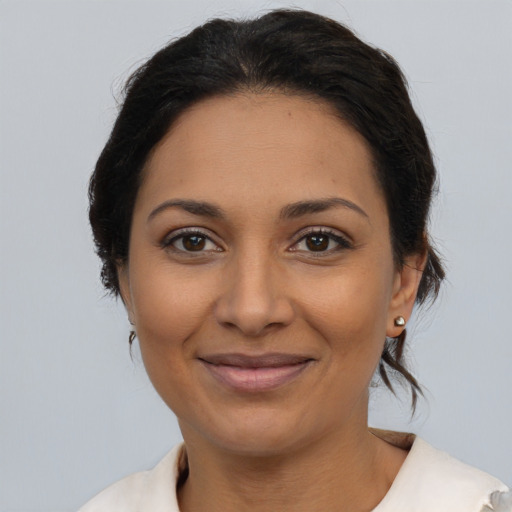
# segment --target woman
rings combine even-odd
[[[391,57],[364,44],[342,25],[308,12],[277,11],[246,22],[214,20],[164,48],[136,72],[127,84],[125,100],[108,143],[99,159],[90,185],[90,217],[107,289],[122,298],[140,345],[146,369],[157,391],[178,418],[184,440],[151,471],[127,477],[93,499],[82,511],[288,511],[461,511],[512,510],[512,497],[503,483],[442,453],[412,435],[367,429],[368,388],[375,370],[392,390],[391,376],[403,377],[411,386],[413,406],[421,389],[403,362],[406,326],[415,305],[434,298],[445,274],[428,237],[427,220],[436,174],[425,133],[411,105],[401,72]]]

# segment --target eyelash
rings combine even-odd
[[[331,240],[339,244],[333,249],[329,249],[325,251],[305,251],[316,257],[321,257],[324,255],[330,255],[336,252],[342,251],[353,247],[352,243],[348,239],[337,232],[327,228],[311,228],[311,229],[300,234],[298,240],[294,243],[293,247],[297,246],[301,242],[306,241],[308,237],[319,236],[325,236],[329,238],[329,245]],[[297,249],[292,249],[293,251],[297,251]]]
[[[308,237],[319,236],[327,236],[329,239],[328,245],[331,240],[338,244],[336,248],[323,251],[303,251],[309,253],[315,257],[320,257],[344,250],[353,248],[352,243],[345,237],[330,229],[324,228],[314,228],[300,234],[298,240],[294,243],[292,247],[296,246],[300,243],[307,240]],[[212,238],[202,231],[194,228],[183,229],[178,232],[166,237],[160,244],[163,249],[168,249],[181,254],[186,254],[193,257],[202,255],[206,252],[223,252],[222,248],[205,251],[189,251],[185,249],[179,249],[173,245],[179,240],[183,240],[187,237],[191,237],[196,236],[202,239],[207,243],[210,242],[217,245]],[[292,252],[298,252],[298,249],[291,249]]]
[[[173,244],[180,239],[183,240],[187,237],[191,237],[196,236],[199,238],[203,239],[207,242],[211,242],[216,245],[212,238],[206,234],[202,231],[194,228],[186,228],[181,230],[177,233],[173,233],[172,236],[168,236],[164,238],[160,245],[164,249],[172,250],[177,253],[186,254],[189,256],[197,256],[202,255],[205,251],[188,251],[184,249],[180,249],[174,246]],[[222,252],[222,249],[216,249],[212,252]]]

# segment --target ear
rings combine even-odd
[[[119,284],[120,294],[122,300],[124,304],[127,311],[129,320],[132,325],[134,324],[133,312],[132,308],[131,295],[131,291],[130,287],[129,276],[128,263],[122,263],[120,262],[116,264],[117,268],[117,275]]]
[[[404,318],[406,322],[410,319],[415,301],[418,289],[427,260],[427,251],[420,253],[411,255],[406,258],[401,268],[396,271],[395,279],[393,285],[393,294],[390,302],[388,318],[386,335],[393,338],[399,336],[405,327],[395,325],[395,319],[400,316]]]

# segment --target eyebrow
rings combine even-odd
[[[330,198],[301,201],[289,204],[281,209],[280,216],[281,219],[293,219],[304,215],[321,212],[340,206],[350,209],[367,218],[369,218],[368,214],[360,207],[356,204],[349,200],[337,197],[332,197]]]
[[[279,216],[280,220],[287,220],[297,218],[309,214],[322,212],[340,206],[351,210],[369,219],[368,214],[361,207],[349,200],[337,197],[321,199],[298,201],[285,206],[281,210]],[[220,207],[208,202],[185,199],[172,199],[164,202],[151,211],[148,217],[147,223],[160,213],[168,209],[178,207],[191,214],[216,219],[226,219],[225,215]]]
[[[163,211],[175,207],[180,208],[187,212],[195,215],[217,219],[221,219],[225,218],[221,208],[211,203],[200,201],[184,199],[176,199],[170,200],[164,202],[151,211],[148,217],[147,222],[153,219],[157,215]]]

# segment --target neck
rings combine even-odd
[[[302,512],[320,509],[325,512],[362,511],[372,511],[386,494],[406,456],[406,452],[381,440],[363,428],[331,433],[313,443],[287,452],[264,456],[240,455],[211,445],[202,438],[184,430],[190,475],[179,491],[178,495],[182,512],[205,510],[212,512],[256,512],[272,510]]]

